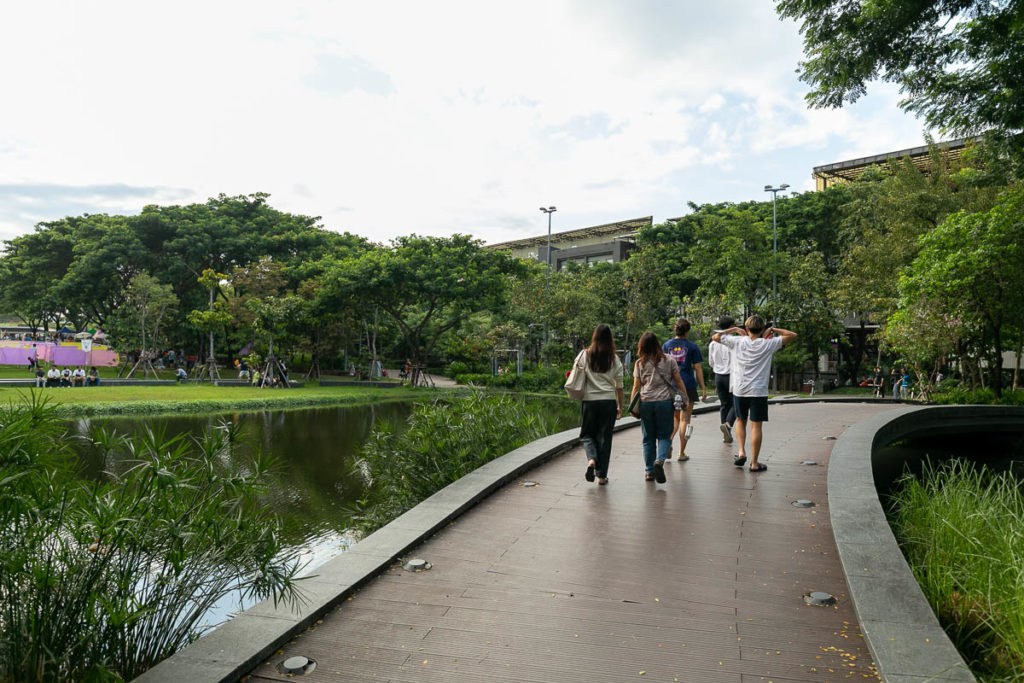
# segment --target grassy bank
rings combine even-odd
[[[299,408],[377,402],[395,400],[411,400],[437,394],[439,390],[403,387],[391,388],[359,387],[326,387],[312,386],[284,389],[262,389],[246,387],[219,387],[202,384],[185,384],[170,386],[107,386],[79,388],[52,388],[46,389],[0,388],[0,404],[20,403],[35,394],[46,398],[60,415],[72,417],[98,415],[176,414]]]
[[[1008,472],[994,474],[988,470],[955,460],[933,468],[927,466],[920,479],[909,475],[901,481],[898,493],[893,499],[892,525],[917,580],[944,627],[981,681],[1018,681],[1024,673],[1024,494],[1018,481]]]

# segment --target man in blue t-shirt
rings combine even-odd
[[[697,387],[699,383],[702,401],[706,401],[707,396],[701,363],[703,359],[699,347],[687,338],[691,327],[689,320],[680,318],[675,325],[675,337],[663,344],[663,351],[676,361],[688,395],[688,400],[683,407],[676,404],[676,408],[672,438],[678,432],[680,436],[679,461],[685,461],[690,458],[685,452],[686,444],[692,433],[691,421],[693,405],[697,400]]]

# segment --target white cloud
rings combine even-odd
[[[67,2],[7,4],[0,12],[0,57],[9,67],[0,76],[7,106],[0,110],[0,185],[156,187],[134,209],[172,195],[175,201],[201,201],[219,193],[271,192],[274,207],[323,217],[325,226],[383,240],[400,234],[469,232],[493,242],[543,230],[537,206],[557,204],[559,230],[652,214],[658,219],[680,214],[683,198],[701,202],[758,198],[757,176],[806,177],[811,156],[825,164],[855,152],[878,153],[919,143],[918,124],[895,109],[896,93],[884,87],[849,111],[808,111],[794,73],[801,45],[795,25],[777,21],[769,2],[527,1],[505,5],[465,1],[361,3],[304,0],[300,3],[242,2]],[[0,237],[13,236],[80,204],[39,196],[0,216]],[[94,210],[132,210],[130,197],[96,198]]]

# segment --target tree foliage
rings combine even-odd
[[[779,15],[801,22],[806,60],[800,64],[800,77],[812,87],[807,99],[813,106],[835,108],[857,100],[866,93],[869,83],[879,79],[898,84],[904,96],[901,107],[923,117],[930,127],[958,134],[974,134],[991,129],[1010,135],[1024,129],[1024,92],[1019,85],[1024,69],[1024,4],[1016,0],[917,0],[910,2],[852,2],[848,0],[775,0]]]
[[[507,253],[485,249],[480,242],[464,235],[448,237],[423,237],[414,235],[395,239],[389,247],[380,246],[331,264],[322,277],[325,298],[340,304],[358,303],[364,310],[376,307],[395,323],[414,361],[419,365],[426,359],[443,335],[454,329],[475,312],[500,309],[504,305],[510,278],[525,271],[522,262]]]
[[[908,272],[900,281],[901,308],[913,310],[929,303],[937,305],[940,310],[960,318],[967,332],[975,335],[987,359],[991,375],[991,385],[998,397],[1002,392],[1002,353],[1007,341],[1005,334],[1008,326],[1017,326],[1024,311],[1024,186],[1019,186],[1006,194],[998,204],[987,212],[961,212],[950,216],[935,229],[921,238],[921,250]]]

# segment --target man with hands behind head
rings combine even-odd
[[[741,468],[747,461],[745,445],[748,421],[750,425],[750,472],[761,472],[767,470],[767,466],[758,462],[762,439],[762,423],[768,420],[768,387],[773,355],[785,345],[793,341],[797,337],[796,333],[779,328],[767,328],[763,319],[755,314],[745,320],[745,328],[735,327],[714,333],[712,339],[730,348],[732,354],[730,380],[736,417],[735,434],[739,450],[733,464]]]

